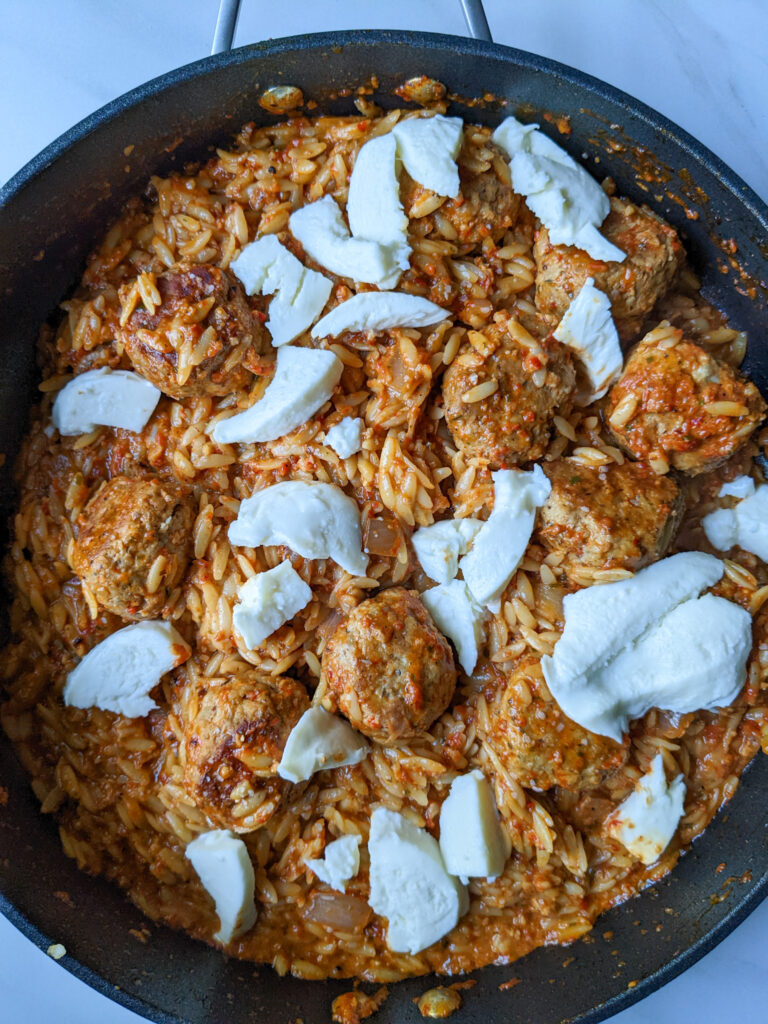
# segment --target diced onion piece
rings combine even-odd
[[[98,426],[126,429],[133,432],[140,432],[149,420],[161,396],[161,392],[136,372],[101,368],[80,374],[66,384],[56,397],[52,412],[53,424],[62,436],[72,436],[90,433]]]
[[[185,854],[192,864],[202,884],[214,901],[219,919],[219,929],[214,937],[219,943],[226,944],[250,929],[256,921],[256,909],[254,900],[255,878],[252,864],[245,843],[229,830],[216,830],[202,834],[187,845]]]

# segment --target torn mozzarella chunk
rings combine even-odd
[[[482,521],[471,518],[463,518],[440,521],[432,525],[418,528],[412,536],[412,544],[417,557],[425,573],[432,579],[439,583],[448,583],[457,575],[460,556],[466,554],[472,542],[483,525]]]
[[[253,576],[239,589],[238,602],[233,612],[233,626],[247,648],[253,650],[308,604],[312,597],[312,590],[287,561],[283,561],[273,568]]]
[[[337,891],[345,892],[347,882],[358,874],[360,862],[359,851],[360,837],[356,835],[345,835],[326,845],[322,859],[305,858],[304,863],[319,879]]]
[[[603,292],[594,287],[594,279],[588,278],[575,298],[570,304],[554,333],[555,338],[575,351],[583,364],[590,384],[589,394],[579,396],[579,404],[586,405],[604,396],[612,383],[620,376],[623,364],[623,356],[617,331],[611,315],[611,302]]]
[[[341,210],[332,197],[326,196],[295,211],[289,219],[290,230],[309,256],[332,273],[355,281],[373,284],[386,289],[395,287],[402,273],[409,265],[409,248],[407,243],[394,246],[351,236],[342,216]]]
[[[53,424],[62,436],[72,436],[89,433],[99,426],[124,429],[135,432],[141,431],[149,420],[161,396],[161,392],[136,372],[101,368],[80,374],[66,384],[55,399],[52,412]]]
[[[355,237],[377,242],[386,246],[407,247],[407,235],[408,221],[399,197],[399,183],[397,171],[397,143],[392,133],[370,140],[363,145],[358,153],[350,179],[346,209],[351,233]]]
[[[492,473],[494,485],[494,506],[492,514],[475,537],[471,550],[460,560],[459,567],[475,600],[495,613],[499,611],[501,595],[523,557],[531,536],[537,508],[545,502],[552,486],[538,465],[531,471],[502,470]]]
[[[395,126],[392,133],[397,141],[397,152],[407,172],[413,180],[439,195],[454,198],[460,194],[460,180],[456,161],[461,145],[463,133],[463,123],[461,118],[438,115],[430,117],[413,117],[402,121]]]
[[[219,444],[240,442],[249,443],[272,441],[284,436],[303,424],[328,401],[342,374],[343,364],[333,352],[293,346],[286,346],[278,349],[275,373],[261,398],[246,410],[215,424],[211,437]]]
[[[345,459],[360,451],[362,444],[363,422],[360,418],[346,417],[326,432],[325,444],[331,447],[341,459]]]
[[[454,643],[462,669],[470,676],[476,665],[483,636],[482,626],[484,611],[475,601],[465,581],[454,579],[424,592],[421,596],[422,602],[429,612],[439,630]]]
[[[702,526],[709,542],[717,549],[727,551],[736,546],[759,557],[764,561],[768,561],[768,483],[756,487],[750,478],[742,477],[728,485],[724,485],[720,492],[721,496],[740,496],[736,491],[743,491],[746,495],[733,508],[716,510],[702,518]]]
[[[243,248],[239,256],[231,262],[230,268],[243,284],[248,295],[269,294],[273,296],[269,306],[269,318],[266,323],[275,348],[289,343],[303,333],[319,316],[329,297],[333,286],[332,281],[318,272],[305,267],[274,235],[266,235]]]
[[[368,564],[368,557],[363,553],[359,510],[355,501],[334,485],[321,482],[308,482],[295,480],[280,483],[267,487],[241,502],[237,518],[229,527],[229,540],[237,546],[254,547],[265,545],[286,545],[304,558],[317,559],[330,557],[352,575],[363,575]]]
[[[224,945],[250,929],[256,921],[254,870],[245,843],[230,830],[214,830],[200,835],[188,844],[185,851],[202,884],[214,901],[220,928],[213,938]]]
[[[359,763],[367,756],[370,746],[367,740],[358,733],[343,719],[330,713],[320,706],[312,706],[304,713],[289,735],[277,770],[280,777],[294,783],[308,780],[315,772]]]
[[[525,196],[528,207],[547,228],[552,244],[573,245],[585,251],[597,261],[624,262],[626,254],[603,237],[598,230],[611,208],[608,197],[598,182],[551,139],[539,131],[537,124],[524,125],[509,116],[497,128],[491,138],[508,153],[514,191]]]
[[[401,815],[379,807],[372,814],[368,847],[370,859],[370,907],[388,921],[387,944],[393,951],[415,954],[435,943],[452,929],[467,910],[469,903],[466,888],[445,869],[438,843],[427,831],[412,824]]]
[[[683,814],[686,788],[682,775],[678,775],[671,784],[667,783],[662,754],[658,754],[652,762],[649,772],[638,781],[634,790],[619,806],[606,822],[607,831],[612,835],[635,857],[645,865],[653,864],[666,849],[674,835]]]
[[[511,849],[510,839],[501,824],[492,789],[484,774],[476,769],[455,779],[440,811],[440,849],[446,869],[449,873],[458,877],[466,884],[468,877],[494,878],[502,873]]]
[[[750,477],[746,475],[742,475],[729,482],[724,483],[721,487],[719,493],[719,497],[733,497],[741,499],[750,497],[755,493],[756,487],[754,480]]]
[[[426,327],[442,322],[450,317],[450,313],[425,298],[400,292],[364,292],[356,295],[337,306],[322,318],[312,329],[312,338],[335,337],[347,331],[381,331],[399,327]]]
[[[542,666],[549,688],[577,687],[583,683],[585,676],[614,658],[625,645],[632,642],[681,602],[695,596],[718,581],[724,572],[721,559],[701,552],[684,552],[663,559],[635,574],[632,578],[585,588],[564,598],[563,607],[565,628],[551,655],[542,657]]]
[[[188,645],[172,625],[164,621],[142,621],[120,629],[92,648],[68,675],[63,693],[64,703],[69,706],[84,708],[96,707],[132,718],[143,717],[158,706],[148,695],[167,672],[185,662],[191,653]]]

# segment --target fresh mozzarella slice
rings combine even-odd
[[[351,575],[363,575],[369,560],[362,550],[360,515],[356,502],[334,485],[319,482],[287,481],[267,487],[241,502],[237,518],[230,526],[228,533],[231,543],[240,546],[285,545],[305,558],[317,559],[331,557]]]
[[[351,237],[338,206],[331,196],[326,196],[297,210],[290,217],[289,226],[292,233],[312,259],[333,273],[359,282],[370,283],[386,289],[395,287],[402,273],[409,265],[409,248],[407,243],[396,246],[383,245],[371,240]]]
[[[318,771],[356,764],[364,760],[370,749],[368,741],[353,729],[345,720],[328,712],[320,706],[312,706],[304,713],[289,735],[277,770],[280,777],[294,783],[305,781]]]
[[[538,465],[532,471],[500,470],[492,474],[494,485],[494,506],[492,514],[475,537],[471,550],[460,560],[459,567],[475,600],[495,613],[500,610],[500,598],[525,553],[532,532],[537,508],[545,502],[552,487]]]
[[[750,476],[742,475],[731,481],[723,484],[719,492],[719,497],[733,497],[741,499],[751,497],[755,492],[756,486],[754,481]]]
[[[416,530],[412,537],[413,548],[424,571],[430,578],[440,583],[447,583],[454,579],[458,571],[459,557],[467,553],[472,542],[483,525],[482,521],[471,518],[464,518],[441,521]]]
[[[457,117],[438,116],[409,118],[396,125],[392,133],[397,141],[397,152],[407,172],[413,180],[439,195],[454,198],[460,194],[460,182],[456,158],[460,150],[463,132],[463,121]]]
[[[482,626],[484,611],[475,601],[465,581],[455,579],[424,592],[421,596],[422,602],[432,617],[438,629],[452,640],[456,648],[459,661],[465,673],[470,676],[476,665],[483,636]]]
[[[593,278],[588,278],[575,299],[571,302],[553,336],[575,351],[584,365],[591,388],[588,394],[579,396],[579,404],[586,405],[604,396],[610,386],[621,374],[623,359],[618,333],[611,315],[611,303],[607,296],[595,287]]]
[[[321,274],[306,267],[273,235],[267,235],[244,247],[239,256],[230,264],[230,268],[243,284],[248,294],[272,294],[266,326],[270,333],[275,348],[291,342],[306,330],[319,316],[329,297],[333,286],[332,281]]]
[[[312,597],[311,589],[287,560],[267,571],[259,573],[247,580],[238,593],[238,602],[233,613],[233,626],[249,650],[255,649],[268,637],[309,603]]]
[[[395,138],[391,133],[366,142],[360,149],[350,178],[347,202],[347,214],[351,235],[387,246],[407,246],[407,235],[408,221],[399,198],[399,183],[397,171],[397,147]]]
[[[658,754],[653,760],[649,772],[639,780],[633,793],[624,800],[606,822],[607,831],[617,839],[634,856],[647,866],[654,863],[664,851],[673,837],[683,813],[686,793],[686,787],[682,775],[678,775],[671,784],[667,783],[662,754]]]
[[[491,786],[481,771],[476,769],[455,779],[440,811],[440,849],[446,869],[449,873],[458,877],[465,883],[469,877],[495,878],[502,873],[511,849],[509,837],[501,825]]]
[[[358,294],[338,305],[322,318],[312,329],[312,338],[320,338],[339,335],[346,331],[380,331],[400,327],[424,327],[433,325],[449,318],[451,313],[422,297],[399,292],[366,292]]]
[[[466,887],[446,871],[437,841],[427,832],[409,822],[401,815],[383,808],[378,808],[372,813],[368,848],[370,859],[370,905],[375,912],[388,920],[387,944],[393,951],[415,954],[436,942],[451,930],[467,910],[469,903]]]
[[[544,674],[550,688],[578,687],[583,684],[583,677],[609,662],[628,644],[632,642],[679,604],[715,584],[722,577],[723,565],[719,558],[700,552],[684,552],[661,560],[637,573],[632,578],[586,588],[565,597],[563,604],[565,628],[554,649],[553,655],[541,658]]]
[[[538,130],[538,124],[524,125],[509,116],[498,127],[491,138],[508,153],[513,186],[516,192],[525,196],[528,206],[547,228],[552,244],[574,245],[584,250],[596,260],[622,262],[627,255],[603,237],[597,229],[603,223],[610,209],[608,196],[596,181],[559,146]]]
[[[213,938],[225,945],[250,929],[256,921],[255,892],[255,877],[253,867],[245,843],[229,830],[216,830],[202,834],[187,845],[186,853],[202,884],[214,901],[219,921],[219,929]]]
[[[331,447],[339,457],[345,459],[361,450],[362,443],[363,421],[359,418],[346,417],[326,432],[325,444]]]
[[[768,561],[768,484],[762,484],[755,488],[754,482],[749,478],[743,477],[721,488],[721,496],[725,492],[726,496],[737,496],[736,490],[742,491],[748,494],[734,507],[729,509],[719,509],[702,518],[702,526],[709,541],[715,548],[726,551],[735,546],[756,555],[764,561]]]
[[[138,432],[142,430],[151,416],[161,396],[161,392],[136,372],[101,368],[80,374],[66,384],[56,397],[52,412],[53,424],[63,437],[91,433],[98,425]]]
[[[95,646],[68,675],[63,694],[65,705],[83,708],[96,707],[132,718],[143,717],[158,706],[148,695],[167,672],[185,662],[191,653],[188,645],[170,623],[163,621],[142,621],[120,629]]]
[[[248,409],[216,424],[212,433],[213,439],[220,444],[239,442],[250,443],[275,440],[289,433],[303,424],[328,401],[342,374],[343,364],[334,353],[326,350],[288,346],[278,349],[275,373],[262,397]]]
[[[359,851],[360,837],[356,835],[345,835],[325,846],[323,859],[304,858],[304,864],[321,880],[334,889],[344,893],[348,881],[358,874],[360,862]]]

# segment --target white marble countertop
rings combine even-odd
[[[648,103],[684,127],[732,166],[764,199],[768,198],[768,67],[765,56],[768,8],[763,0],[622,0],[610,5],[603,0],[485,0],[488,19],[496,41],[548,56],[595,75]],[[0,36],[0,138],[0,182],[7,178],[60,133],[104,103],[148,79],[208,53],[218,0],[134,0],[130,4],[101,0],[2,0],[2,32]],[[665,988],[613,1018],[614,1024],[671,1024],[694,1019],[700,1024],[766,1020],[765,979],[768,969],[768,900],[711,954]],[[86,987],[32,945],[0,917],[0,1019],[11,1024],[129,1024],[141,1019]],[[458,0],[344,0],[270,5],[244,0],[237,43],[313,31],[355,28],[405,28],[466,34]]]

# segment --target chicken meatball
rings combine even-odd
[[[765,414],[766,407],[757,388],[737,371],[669,328],[661,327],[647,335],[630,353],[621,377],[609,393],[605,414],[617,442],[635,458],[652,461],[656,471],[663,472],[669,465],[690,475],[709,471],[732,456],[746,441]]]
[[[365,600],[338,626],[328,642],[323,655],[322,667],[326,688],[323,702],[329,710],[340,710],[359,731],[384,745],[412,739],[428,728],[448,706],[455,688],[456,672],[452,651],[448,642],[436,628],[419,598],[400,587],[393,587]]]
[[[242,362],[251,348],[258,354],[269,345],[266,329],[252,314],[241,284],[230,272],[211,266],[196,265],[183,267],[158,276],[155,286],[161,302],[150,308],[139,306],[130,315],[118,335],[135,369],[166,394],[178,400],[206,394],[221,396],[246,385],[252,376]],[[124,303],[133,285],[127,283],[120,291]]]
[[[554,415],[567,416],[571,410],[576,380],[573,358],[569,350],[552,338],[536,339],[506,313],[498,313],[494,318],[494,323],[483,329],[485,355],[475,349],[465,350],[454,359],[443,377],[443,395],[446,423],[456,444],[468,457],[485,457],[492,469],[505,468],[541,459],[547,449]]]
[[[73,568],[88,587],[100,605],[124,619],[133,620],[152,618],[159,615],[170,593],[180,582],[190,561],[192,549],[192,529],[195,513],[192,501],[174,486],[154,478],[146,479],[118,476],[104,484],[86,506],[78,521],[77,537],[73,544],[71,558]]]
[[[586,466],[568,459],[561,459],[545,465],[544,470],[552,485],[551,493],[539,513],[537,540],[550,551],[562,556],[561,566],[572,582],[581,583],[581,570],[624,568],[634,571],[662,557],[669,546],[679,524],[684,505],[679,487],[670,476],[657,476],[648,464],[628,462],[598,467]]]
[[[627,200],[612,198],[610,211],[600,230],[607,239],[628,255],[623,262],[606,262],[593,259],[589,254],[572,246],[552,245],[546,227],[538,231],[534,247],[534,256],[537,266],[535,302],[541,310],[561,317],[589,277],[594,278],[595,286],[607,294],[611,301],[613,318],[622,339],[636,338],[644,318],[669,287],[684,259],[684,250],[675,230],[646,207],[640,208]]]
[[[622,767],[628,756],[628,746],[586,730],[565,716],[548,691],[537,656],[528,655],[523,657],[509,678],[506,688],[501,690],[489,706],[489,730],[487,739],[505,766],[522,786],[539,790],[546,790],[556,786],[573,790],[596,788],[609,773]]]
[[[254,669],[242,677],[204,677],[192,668],[184,672],[180,703],[183,733],[184,785],[191,799],[213,824],[239,832],[249,832],[263,826],[278,808],[288,784],[276,774],[289,733],[310,705],[305,688],[298,682],[286,677],[266,677]]]

